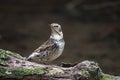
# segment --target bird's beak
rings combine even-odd
[[[52,34],[56,34],[60,35],[59,32],[57,32],[53,26],[49,26],[51,27]]]

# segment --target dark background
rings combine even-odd
[[[0,3],[0,48],[17,52],[24,56],[28,56],[35,49],[48,39],[50,35],[50,29],[48,25],[49,24],[54,22],[58,23],[62,25],[63,32],[64,34],[64,38],[66,42],[65,49],[61,57],[60,57],[51,63],[53,64],[60,64],[61,62],[72,63],[76,63],[80,62],[84,60],[93,60],[99,63],[103,71],[103,72],[116,75],[120,75],[120,23],[119,25],[120,19],[120,1],[118,0],[86,0],[33,0],[1,0]]]

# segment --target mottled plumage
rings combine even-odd
[[[61,26],[60,25],[56,23],[53,23],[49,26],[51,26],[51,32],[52,30],[50,38],[39,47],[26,59],[31,60],[37,62],[44,62],[42,63],[46,62],[49,62],[54,60],[59,57],[62,53],[63,52],[65,43],[63,39],[63,34],[61,28]]]

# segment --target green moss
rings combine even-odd
[[[46,72],[42,69],[38,67],[36,67],[33,72],[34,73],[35,71],[35,74],[41,75],[45,73]]]
[[[104,74],[102,74],[103,76],[102,80],[120,80],[120,77],[116,76],[114,76],[102,73]]]
[[[22,56],[17,53],[6,50],[0,49],[0,58],[7,59],[9,57],[7,56],[12,56],[16,58],[24,58]]]
[[[16,58],[23,59],[23,57],[16,53],[6,50],[0,49],[0,64],[2,65],[6,65],[6,64],[10,57],[11,56]]]
[[[53,69],[49,70],[49,74],[53,75],[56,74],[64,74],[64,71],[61,69],[55,68],[51,68]]]
[[[84,69],[81,69],[79,72],[79,74],[83,76],[84,77],[90,77],[90,75],[88,71]]]
[[[8,56],[10,55],[7,55],[6,51],[1,49],[0,50],[0,64],[2,65],[6,65],[7,62],[6,61],[10,58]]]
[[[6,66],[4,65],[7,65],[7,61],[9,60],[10,56],[13,57],[21,59],[23,59],[23,57],[18,54],[13,52],[0,49],[0,65],[3,65],[1,66],[0,67],[0,76],[4,76],[3,77],[5,76],[7,78],[21,78],[26,75],[28,75],[35,74],[40,75],[44,74],[44,70],[40,69],[41,68],[30,69],[16,68],[9,68]]]
[[[0,66],[0,76],[5,76],[5,74],[4,74],[6,70],[6,69]]]
[[[36,68],[32,70],[30,69],[16,68],[18,69],[4,67],[0,66],[0,76],[4,77],[5,76],[7,78],[15,78],[20,79],[18,78],[23,78],[23,76],[28,75],[34,74],[39,75],[40,75],[44,74],[44,70],[39,69],[41,68]]]
[[[98,65],[98,64],[92,61],[91,63],[92,64],[88,66],[90,67],[82,67],[84,68],[80,69],[79,74],[83,76],[81,77],[88,78],[91,80],[101,80],[102,76],[102,74],[101,76],[102,71]]]

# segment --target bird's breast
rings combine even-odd
[[[57,48],[54,53],[51,53],[53,54],[49,57],[49,61],[52,61],[59,57],[62,53],[64,49],[65,42],[63,41],[56,41],[55,43],[57,46]]]
[[[64,41],[64,40],[60,41],[56,41],[56,43],[59,47],[60,49],[64,49],[65,42]]]

